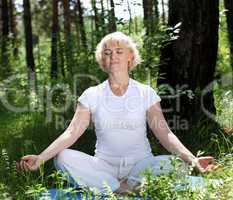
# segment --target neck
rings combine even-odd
[[[108,80],[109,80],[110,85],[114,85],[115,86],[120,87],[128,85],[129,81],[129,75],[124,73],[125,74],[121,73],[116,73],[112,74],[109,74]]]

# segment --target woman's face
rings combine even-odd
[[[128,74],[129,68],[129,64],[132,63],[133,58],[133,54],[132,52],[125,44],[114,41],[110,41],[112,42],[108,42],[104,47],[102,54],[103,61],[103,65],[106,71],[109,72],[127,72]]]

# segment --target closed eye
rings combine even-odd
[[[107,56],[112,54],[112,51],[108,49],[104,50],[104,55],[108,55]]]

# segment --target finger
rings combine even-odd
[[[198,158],[201,160],[212,161],[214,160],[214,157],[210,156],[204,156],[206,157],[202,157]]]
[[[25,171],[29,171],[29,166],[27,162],[25,162],[23,163],[24,169]]]
[[[20,170],[24,170],[23,163],[24,161],[21,160],[19,164],[20,166]]]
[[[23,156],[21,159],[21,160],[26,161],[30,160],[31,158],[32,160],[32,156],[28,155],[29,156]]]
[[[18,162],[16,162],[16,167],[17,171],[20,171],[20,163]]]

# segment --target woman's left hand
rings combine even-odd
[[[213,171],[213,164],[211,164],[214,160],[215,159],[211,156],[204,156],[202,157],[197,157],[194,162],[195,167],[202,173]]]

